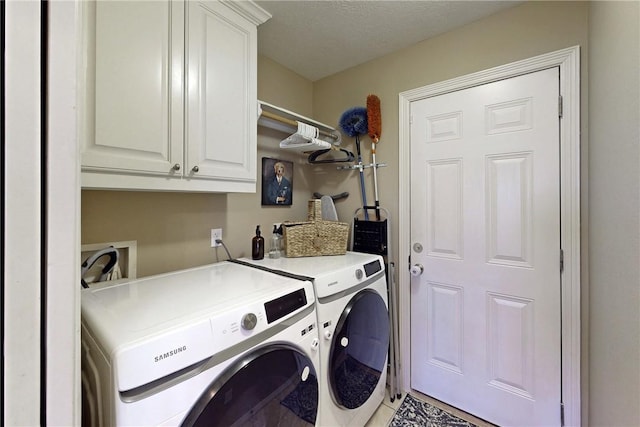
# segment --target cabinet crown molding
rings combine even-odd
[[[222,3],[250,21],[257,26],[269,20],[272,16],[270,13],[252,1],[223,0]]]

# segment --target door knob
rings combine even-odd
[[[410,269],[410,274],[415,277],[419,276],[423,273],[424,269],[424,268],[422,264],[414,264]]]

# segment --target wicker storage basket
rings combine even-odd
[[[307,221],[322,220],[322,215],[321,200],[317,199],[308,201],[308,206]]]
[[[349,224],[335,221],[306,221],[304,222],[287,222],[283,223],[283,238],[286,257],[293,257],[320,256],[329,255],[342,255],[346,253],[348,238]]]

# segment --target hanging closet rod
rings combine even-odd
[[[282,117],[274,113],[262,110],[261,115],[265,117],[297,128],[298,122],[294,120]],[[339,136],[335,134],[319,129],[318,130],[319,134],[330,138],[335,140],[339,140]]]
[[[277,114],[266,111],[262,111],[262,115],[267,118],[278,121],[280,122],[297,128],[298,122],[294,120],[279,116]],[[319,134],[337,140],[338,136],[332,133],[324,131],[325,130],[318,129]]]

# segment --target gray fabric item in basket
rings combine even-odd
[[[338,217],[333,200],[331,196],[325,195],[321,197],[321,212],[322,220],[329,221],[338,221]]]

